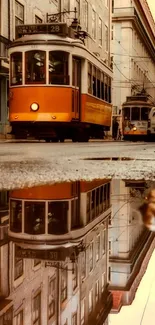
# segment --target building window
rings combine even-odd
[[[105,24],[105,51],[109,52],[108,51],[109,47],[109,41],[108,36],[109,38],[108,32],[108,28]]]
[[[63,0],[63,7],[64,11],[69,11],[70,9],[70,0]]]
[[[34,259],[34,267],[35,267],[41,263],[41,261],[37,259]]]
[[[45,232],[45,203],[43,202],[37,202],[27,201],[26,203],[25,201],[24,214],[24,232],[28,234],[32,234],[37,235],[46,233]]]
[[[100,256],[100,235],[98,235],[96,239],[96,262],[99,260]]]
[[[87,0],[83,0],[83,22],[84,28],[87,32],[88,30],[88,1]]]
[[[22,310],[16,315],[15,320],[15,325],[23,325],[24,324],[23,321],[23,310]],[[9,325],[9,323],[7,324]]]
[[[18,233],[22,232],[22,201],[15,200],[11,200],[10,203],[10,230],[16,233]]]
[[[70,324],[75,325],[77,325],[77,312],[73,314],[72,317],[72,323]]]
[[[109,241],[109,257],[112,253],[112,243],[113,242]]]
[[[105,247],[106,249],[105,245],[106,246],[105,244],[106,238],[105,234],[105,230],[106,229],[102,230],[102,255],[106,254],[105,253]]]
[[[12,54],[11,53],[10,66],[11,83],[11,86],[21,85],[22,83],[22,54],[21,52],[17,52]]]
[[[91,192],[87,193],[87,224],[90,222],[91,218]]]
[[[114,13],[114,0],[112,0],[112,13]]]
[[[105,273],[106,272],[102,273],[101,285],[102,293],[104,291],[105,283]]]
[[[97,303],[99,300],[99,279],[95,284],[95,302]]]
[[[14,280],[15,280],[22,276],[24,271],[23,258],[20,258],[16,257],[18,249],[18,246],[15,245],[14,250],[14,255],[15,253],[14,258]]]
[[[105,6],[108,7],[109,7],[109,0],[105,0]]]
[[[96,37],[96,11],[95,13],[94,9],[92,9],[92,37],[95,41]]]
[[[48,309],[48,314],[49,320],[53,315],[54,317],[56,306],[56,278],[54,278],[50,280],[49,285],[49,294]]]
[[[111,282],[111,267],[109,267],[108,270],[108,281]]]
[[[81,279],[83,280],[86,276],[86,251],[82,251],[84,252],[81,252]]]
[[[111,30],[111,40],[115,39],[114,38],[114,25],[112,25]]]
[[[92,288],[89,292],[89,303],[88,301],[89,308],[88,306],[89,310],[89,315],[92,311],[93,309],[93,290]]]
[[[84,298],[81,302],[81,320],[80,324],[83,325],[85,324],[85,314],[86,310],[85,312],[86,304],[86,298]]]
[[[12,307],[6,311],[1,317],[0,315],[0,325],[13,325],[13,309]]]
[[[43,22],[41,18],[39,18],[36,14],[35,17],[35,24],[41,24]]]
[[[67,288],[68,272],[67,267],[61,270],[61,302],[64,302],[67,298]]]
[[[45,84],[46,82],[46,52],[44,51],[30,51],[25,53],[26,68],[26,72],[25,83],[28,84]]]
[[[76,263],[73,263],[72,278],[72,285],[73,291],[77,288],[78,282],[78,267]]]
[[[64,325],[68,325],[68,320],[67,318],[64,324]]]
[[[33,313],[32,318],[33,316],[33,325],[40,325],[41,323],[41,292],[39,292],[33,299]]]
[[[109,220],[108,218],[109,222],[108,221],[110,227],[112,224],[112,214],[109,215]]]
[[[99,19],[99,45],[103,46],[102,45],[102,21],[100,17]]]
[[[24,24],[24,7],[20,2],[16,1],[15,2],[15,25],[19,25]]]
[[[77,17],[79,24],[80,22],[80,0],[76,0],[75,2],[75,6],[77,11]]]
[[[91,272],[93,268],[93,242],[91,242],[89,246],[89,272]]]
[[[48,205],[48,234],[52,234],[59,235],[64,234],[68,232],[68,201],[58,201],[56,202],[49,202]]]

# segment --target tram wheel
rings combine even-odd
[[[60,139],[60,143],[64,143],[65,140],[64,137],[60,137],[59,141]]]
[[[52,142],[51,141],[51,139],[49,138],[45,138],[45,142],[48,143]]]
[[[53,143],[57,143],[59,141],[58,138],[53,138],[52,141]]]

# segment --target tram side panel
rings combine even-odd
[[[82,94],[82,103],[81,108],[82,106],[81,115],[81,120],[83,123],[87,123],[91,125],[91,129],[92,131],[90,131],[93,135],[93,129],[94,131],[94,132],[98,130],[100,133],[100,130],[110,130],[111,122],[112,111],[112,107],[111,104],[105,103],[103,101],[91,96],[88,94]]]

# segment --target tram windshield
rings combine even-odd
[[[17,52],[12,54],[11,55],[11,85],[13,86],[17,85],[21,85],[22,83],[22,54],[21,52]]]
[[[148,120],[149,108],[147,107],[141,107],[141,120],[146,120],[147,121]]]
[[[43,202],[25,202],[25,206],[24,223],[24,232],[28,234],[44,234],[45,232],[45,203]]]
[[[22,202],[19,200],[11,200],[10,203],[10,230],[17,233],[22,232]]]
[[[32,84],[37,83],[42,84],[46,83],[46,52],[44,51],[35,51],[37,50],[33,51],[26,52],[26,56],[25,58],[26,62],[25,69],[25,80],[26,84]]]
[[[129,120],[130,120],[130,107],[124,107],[123,109],[123,113],[124,119]]]
[[[140,107],[136,107],[138,106],[134,107],[131,107],[131,120],[140,120]]]
[[[61,51],[51,51],[49,54],[49,83],[52,84],[56,84],[67,85],[69,84],[68,67],[68,53]]]
[[[48,233],[51,234],[55,234],[59,235],[64,234],[68,232],[68,225],[67,221],[68,215],[68,202],[66,201],[61,201],[56,202],[49,202],[48,207]]]

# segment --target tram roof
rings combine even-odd
[[[63,37],[58,35],[48,34],[32,34],[30,35],[25,35],[19,38],[18,38],[13,42],[12,43],[10,47],[13,47],[20,44],[20,45],[26,43],[26,44],[33,43],[47,43],[45,44],[51,43],[55,43],[53,42],[59,43],[63,43],[67,45],[68,44],[72,45],[76,45],[76,44],[84,46],[82,41],[79,39],[75,39],[68,37]]]
[[[133,100],[135,101],[127,101],[122,104],[122,106],[127,106],[125,107],[132,106],[136,106],[134,105],[139,106],[153,106],[153,104],[151,102],[147,101],[148,102],[141,100],[142,101],[138,100]]]

